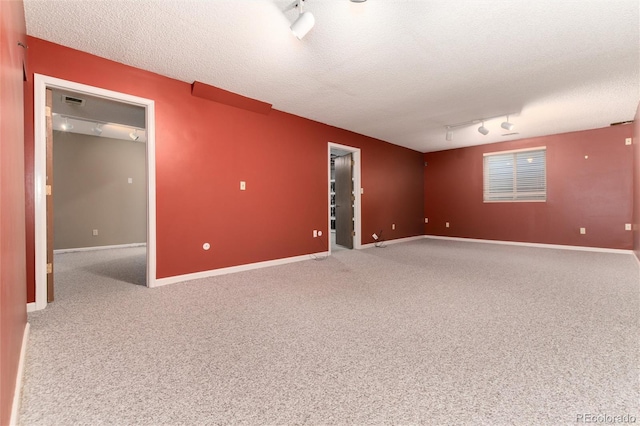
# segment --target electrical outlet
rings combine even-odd
[[[425,220],[425,223],[428,223],[429,222],[428,218],[425,218],[424,222]]]
[[[318,230],[318,234],[317,232],[318,237],[321,237],[323,235],[322,231]]]
[[[240,190],[246,190],[246,182],[244,181],[240,181]]]
[[[582,227],[580,229],[580,234],[584,235],[585,233],[586,235],[586,228]]]
[[[449,222],[446,222],[445,224],[446,228],[449,228],[450,226]]]
[[[632,229],[632,224],[628,223],[626,224],[625,225],[625,230],[627,231],[631,231]]]
[[[128,179],[128,184],[132,184],[133,182],[133,180],[130,176]]]
[[[204,243],[203,245],[203,249],[206,251],[210,249],[210,244],[208,243]]]
[[[93,229],[92,234],[94,236],[98,236],[98,229]]]
[[[313,238],[317,238],[318,236],[318,232],[317,230],[313,230]]]
[[[392,224],[392,230],[395,230],[395,224]]]
[[[632,138],[626,138],[625,141],[625,145],[632,145]]]
[[[378,236],[375,232],[374,234],[372,234],[373,239],[377,241],[378,240]]]

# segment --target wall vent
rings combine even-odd
[[[68,104],[78,106],[84,106],[85,102],[85,100],[80,98],[64,95],[63,96],[63,101]]]

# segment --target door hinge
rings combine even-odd
[[[52,186],[50,185],[46,185],[46,195],[52,195]]]
[[[53,273],[53,264],[51,263],[47,263],[47,274],[49,274]]]

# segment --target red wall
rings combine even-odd
[[[0,426],[9,424],[18,368],[19,358],[26,321],[25,262],[25,217],[23,129],[23,73],[24,49],[18,45],[18,41],[26,44],[24,11],[22,1],[1,1],[0,6],[0,65],[0,253]]]
[[[424,171],[425,195],[425,216],[430,220],[424,227],[426,234],[457,237],[623,249],[632,249],[632,232],[625,230],[625,223],[631,223],[633,204],[633,146],[625,146],[625,139],[632,136],[633,126],[623,125],[592,130],[429,153],[423,156],[428,165]],[[543,203],[524,202],[514,203],[483,203],[483,153],[526,148],[547,146],[547,201]],[[579,227],[586,227],[586,235],[579,234]],[[448,220],[450,228],[444,226]]]
[[[191,85],[38,39],[29,37],[29,73],[38,73],[155,100],[156,114],[157,254],[157,274],[159,278],[322,251],[327,249],[326,239],[312,239],[312,229],[320,229],[327,235],[328,189],[327,142],[334,142],[362,149],[362,217],[363,243],[372,242],[371,234],[385,227],[387,239],[422,235],[423,209],[422,154],[381,141],[275,110],[263,115],[192,96]],[[26,181],[29,186],[33,178],[33,118],[31,113],[33,94],[31,85],[27,98]],[[28,299],[34,301],[33,246],[30,240],[27,250],[29,276]],[[33,193],[28,190],[27,234],[33,240]],[[240,180],[247,181],[247,191],[239,191]],[[212,243],[209,252],[201,249],[204,242]],[[392,222],[396,224],[396,231],[390,231]]]
[[[640,260],[640,176],[640,147],[638,146],[640,143],[640,104],[639,102],[633,125],[633,177],[633,247],[636,257]]]

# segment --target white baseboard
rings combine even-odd
[[[19,361],[14,393],[11,413],[10,422],[11,426],[18,424],[19,411],[20,407],[22,384],[24,372],[26,357],[27,346],[30,328],[30,324],[26,323],[23,336]]]
[[[32,303],[27,303],[27,312],[33,312],[37,310],[36,303],[34,302],[30,302]]]
[[[624,254],[634,254],[633,250],[617,249],[593,247],[550,244],[535,243],[517,242],[509,241],[493,240],[477,239],[456,237],[452,237],[429,235],[425,235],[424,238],[431,239],[457,241],[467,242],[486,243],[493,244],[510,245],[530,247],[582,251]]]
[[[417,240],[423,239],[425,237],[421,235],[419,236],[407,237],[398,239],[388,240],[381,241],[382,244],[387,245],[402,243]],[[369,243],[361,246],[361,249],[372,248],[370,247],[375,247],[376,243]]]
[[[74,252],[89,251],[101,250],[112,249],[124,248],[139,247],[146,246],[146,243],[130,243],[132,244],[108,245],[103,246],[83,247],[76,248],[58,249],[54,250],[54,254],[58,254]]]
[[[198,279],[234,273],[258,269],[291,263],[313,259],[313,257],[318,257],[327,256],[329,253],[325,251],[311,254],[272,260],[223,268],[175,276],[164,278],[156,279],[155,286],[156,287],[177,283]]]

